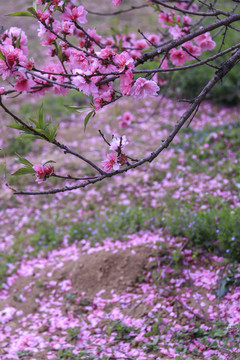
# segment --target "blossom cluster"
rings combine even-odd
[[[194,44],[191,40],[184,43],[178,49],[173,47],[170,51],[170,60],[173,65],[179,66],[183,66],[187,61],[196,60],[202,53],[202,51],[213,50],[217,44],[213,41],[209,32],[207,32],[194,38]],[[174,11],[168,13],[163,12],[159,13],[158,19],[161,24],[162,28],[168,28],[168,31],[173,40],[179,39],[183,36],[188,34],[190,30],[190,25],[192,20],[189,16],[185,15],[182,16],[178,15],[176,16]],[[162,68],[168,68],[168,62],[165,60],[164,64],[162,64]],[[187,4],[182,3],[181,7],[185,8]],[[195,3],[192,10],[197,10]]]
[[[75,89],[93,97],[95,111],[119,98],[119,91],[115,86],[114,80],[120,79],[120,86],[121,96],[130,96],[139,99],[149,96],[157,96],[160,89],[157,77],[148,80],[144,77],[134,78],[134,72],[137,59],[141,57],[145,51],[153,46],[159,46],[162,42],[162,34],[149,34],[144,38],[140,39],[134,34],[119,33],[114,37],[110,36],[104,37],[98,34],[96,30],[84,27],[87,23],[87,11],[82,5],[76,6],[73,0],[64,1],[54,0],[50,6],[45,0],[37,0],[37,9],[33,11],[33,16],[39,21],[39,28],[38,35],[41,41],[41,45],[47,48],[49,56],[58,61],[49,61],[48,64],[43,64],[38,68],[32,58],[28,58],[27,36],[25,32],[15,27],[10,28],[1,35],[0,56],[0,74],[4,80],[9,77],[15,78],[14,89],[19,92],[30,92],[35,94],[42,95],[53,88],[55,93],[65,95],[69,89]],[[170,50],[169,57],[173,65],[182,66],[188,60],[192,60],[201,55],[202,51],[211,50],[215,47],[215,43],[208,32],[194,39],[195,45],[191,40],[185,43],[179,48]],[[177,39],[190,31],[191,18],[187,16],[176,16],[174,12],[168,13],[160,12],[159,21],[163,27],[167,27],[169,32],[173,39]],[[168,68],[167,57],[161,67]],[[113,0],[114,5],[119,6],[121,1]],[[71,41],[73,35],[77,41],[75,46]],[[181,8],[187,4],[181,3]],[[164,79],[160,80],[164,83]]]
[[[134,116],[131,112],[127,111],[121,116],[118,116],[117,119],[119,123],[119,125],[121,128],[125,128],[129,127],[134,120]]]
[[[139,79],[135,82],[133,73],[134,61],[142,55],[142,51],[150,46],[145,39],[137,39],[135,35],[119,34],[115,39],[111,37],[104,38],[94,29],[85,29],[81,26],[87,24],[87,12],[83,6],[75,6],[73,0],[66,1],[54,1],[51,5],[35,11],[35,16],[39,23],[38,35],[41,40],[41,45],[47,47],[50,57],[56,58],[59,62],[50,61],[47,65],[43,64],[37,69],[33,59],[28,59],[27,37],[23,31],[15,27],[5,31],[1,36],[1,46],[0,74],[3,79],[13,76],[16,80],[14,90],[21,92],[29,92],[43,95],[53,87],[55,93],[65,95],[69,89],[73,88],[87,95],[92,95],[96,111],[106,104],[116,100],[118,96],[113,86],[113,81],[110,81],[110,76],[114,75],[113,80],[120,78],[120,88],[122,95],[132,96],[138,98],[157,95],[159,87],[153,80]],[[73,36],[77,39],[77,46],[72,44],[69,39]],[[40,7],[47,2],[43,1],[36,1]],[[121,1],[117,1],[114,5],[119,5]],[[58,17],[55,17],[55,13],[60,13]],[[159,38],[155,39],[159,44]]]
[[[107,155],[107,159],[102,162],[103,166],[105,172],[110,172],[112,169],[116,171],[120,169],[120,167],[128,162],[126,154],[123,152],[125,148],[128,143],[126,136],[118,137],[114,136],[110,144],[109,150],[115,151]]]
[[[39,164],[35,164],[34,166],[33,164],[33,169],[35,170],[36,174],[36,181],[40,184],[44,181],[50,176],[53,175],[54,171],[54,167],[50,164],[43,165]]]
[[[28,40],[25,32],[14,26],[0,34],[0,74],[4,80],[10,79],[15,91],[21,93],[25,92],[42,96],[48,91],[53,89],[56,94],[65,96],[69,90],[74,89],[91,97],[93,113],[124,96],[132,97],[137,100],[157,96],[160,91],[160,86],[165,84],[166,78],[158,78],[157,72],[144,76],[137,74],[136,67],[141,63],[141,59],[146,51],[161,46],[165,40],[160,32],[144,34],[141,39],[135,34],[118,33],[113,36],[102,36],[94,28],[88,28],[87,11],[83,5],[77,6],[75,0],[55,0],[51,1],[43,0],[37,0],[35,8],[30,8],[30,13],[39,23],[38,35],[51,60],[46,63],[36,64],[33,58],[28,58]],[[164,56],[159,67],[167,71],[169,59],[175,66],[183,66],[186,61],[196,60],[204,51],[213,50],[216,44],[212,39],[210,33],[206,32],[183,44],[179,47],[170,49]],[[186,15],[176,15],[173,10],[169,13],[159,12],[158,19],[163,28],[167,28],[169,33],[173,40],[179,39],[190,32],[192,19]],[[125,136],[113,137],[110,147],[111,152],[103,162],[104,171],[119,170],[122,165],[129,165],[128,158],[124,150],[127,141]],[[52,165],[34,165],[33,169],[36,171],[36,179],[39,184],[43,182],[55,172]],[[119,126],[126,129],[134,119],[130,113],[126,113],[119,119]],[[117,6],[121,5],[121,0],[112,0],[113,5]],[[177,5],[183,9],[188,5],[184,1]],[[0,87],[0,97],[6,93],[5,88]],[[196,10],[195,5],[191,5],[189,10]]]

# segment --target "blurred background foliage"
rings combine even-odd
[[[171,92],[171,96],[176,95],[181,98],[186,98],[191,99],[195,97],[214,74],[217,69],[212,68],[206,65],[187,70],[174,73],[172,80],[173,84]],[[240,81],[239,76],[240,66],[238,63],[225,78],[214,87],[208,97],[215,102],[225,105],[234,105],[238,104],[240,92]],[[221,33],[214,37],[214,34],[218,34],[218,30],[211,33],[216,43],[216,49],[222,51],[240,42],[240,32],[234,30],[230,28],[227,28],[226,37],[225,34],[226,27],[223,27]],[[229,0],[218,0],[216,7],[229,12],[233,6],[233,1]],[[210,64],[218,66],[223,60],[227,60],[229,57],[229,53],[213,62]],[[203,26],[212,22],[212,18],[207,18],[200,24]],[[213,53],[209,51],[204,53],[204,58],[210,57]]]

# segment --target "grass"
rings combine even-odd
[[[109,238],[113,241],[117,239],[123,241],[131,234],[144,230],[149,230],[153,231],[159,228],[163,228],[168,233],[172,236],[186,237],[189,241],[188,247],[202,248],[213,253],[230,258],[233,262],[239,260],[240,254],[240,248],[239,244],[240,236],[240,208],[233,209],[227,206],[222,209],[217,207],[211,210],[200,210],[194,213],[192,209],[187,203],[180,208],[177,202],[171,202],[171,208],[165,209],[163,207],[151,208],[121,206],[113,212],[99,213],[95,210],[95,215],[73,223],[67,221],[63,218],[56,216],[53,222],[45,219],[39,222],[32,222],[31,228],[34,228],[34,233],[28,236],[27,241],[24,234],[16,234],[14,244],[9,251],[0,253],[1,260],[0,271],[0,281],[4,282],[8,268],[7,263],[16,263],[20,260],[24,253],[24,248],[30,245],[32,250],[27,257],[33,257],[63,246],[63,238],[67,235],[69,244],[76,242],[80,245],[82,240],[86,239],[91,241],[93,245],[96,243],[102,243],[102,239]],[[177,253],[173,255],[173,262],[178,262]]]
[[[184,332],[185,331],[181,331],[175,334],[176,340],[180,343],[177,349],[179,353],[183,353],[188,343],[191,343],[195,339],[199,339],[202,345],[210,348],[211,349],[216,349],[224,356],[228,355],[230,360],[232,352],[232,348],[240,341],[239,332],[240,326],[235,326],[231,328],[228,328],[226,323],[219,321],[209,330],[205,330],[202,328],[200,328],[200,323],[196,322],[196,326],[193,330]],[[193,356],[199,356],[200,353],[197,347],[193,351]],[[212,360],[219,360],[215,355],[210,358]],[[208,339],[214,339],[214,341],[210,340]]]
[[[65,97],[59,96],[55,96],[51,94],[47,95],[44,100],[40,100],[32,103],[27,102],[20,107],[20,115],[24,117],[28,117],[30,113],[32,118],[36,118],[42,103],[44,104],[44,112],[55,119],[62,119],[64,115],[65,117],[71,115],[70,111],[66,109],[64,105],[70,105],[80,106],[85,104],[87,97],[83,94],[79,92],[73,91],[69,91]]]
[[[212,194],[205,194],[203,198],[199,198],[198,194],[192,194],[188,200],[178,200],[173,197],[174,187],[168,190],[166,195],[161,199],[161,204],[155,208],[151,207],[146,197],[137,196],[132,192],[127,192],[126,196],[131,202],[131,206],[121,205],[119,201],[124,190],[124,186],[114,187],[115,200],[111,202],[111,210],[107,210],[109,206],[109,194],[104,195],[101,201],[89,201],[84,210],[85,215],[74,222],[66,214],[72,214],[79,209],[79,201],[72,206],[73,194],[69,203],[63,202],[61,207],[53,215],[50,210],[43,213],[40,222],[30,218],[29,226],[33,234],[26,237],[24,233],[27,228],[20,234],[15,234],[15,241],[8,254],[1,252],[2,261],[0,267],[0,278],[3,283],[8,268],[6,264],[20,260],[23,254],[23,246],[31,246],[33,250],[28,256],[34,256],[62,246],[62,238],[67,235],[69,243],[76,242],[80,244],[82,239],[87,239],[94,243],[100,243],[107,237],[113,240],[117,239],[124,241],[128,235],[143,230],[153,230],[162,228],[171,235],[189,238],[189,246],[199,247],[224,256],[236,262],[240,255],[240,249],[238,245],[240,237],[240,210],[232,208],[231,200],[225,200]],[[180,135],[180,142],[173,145],[176,154],[171,158],[170,170],[174,178],[182,174],[178,169],[178,153],[184,151],[185,166],[190,174],[203,172],[208,175],[214,177],[220,174],[229,180],[231,188],[235,191],[239,191],[237,185],[240,181],[239,164],[228,158],[228,149],[230,148],[235,157],[239,160],[239,122],[216,127],[209,125],[198,131],[187,127]],[[165,178],[167,170],[160,170],[154,169],[149,178],[149,185],[154,182],[159,183]],[[100,182],[95,190],[101,191],[106,184]],[[24,185],[24,179],[19,178],[13,182]],[[44,204],[44,199],[39,198],[39,208]],[[198,210],[202,205],[207,206],[207,210]],[[212,137],[211,133],[218,133],[217,138]],[[209,144],[209,148],[204,149],[204,144]],[[12,206],[18,205],[15,198]],[[71,163],[68,163],[69,169],[71,169]],[[226,148],[226,141],[230,144]],[[60,101],[57,106],[60,110]],[[221,131],[225,136],[219,135]]]
[[[239,130],[240,124],[238,120],[234,123],[222,126],[214,127],[207,126],[200,130],[196,130],[189,128],[183,130],[180,135],[180,142],[174,145],[173,145],[177,154],[180,152],[184,151],[186,161],[185,165],[190,167],[192,173],[207,173],[211,176],[216,176],[217,174],[221,174],[225,177],[231,179],[234,177],[237,183],[240,176],[238,163],[234,163],[232,159],[229,159],[228,151],[231,150],[237,160],[239,159]],[[172,159],[171,171],[176,169],[178,164],[177,157]]]
[[[175,73],[173,77],[173,81],[175,84],[174,96],[176,93],[181,98],[186,98],[192,99],[199,94],[202,89],[214,74],[216,70],[204,64],[203,66],[191,69],[183,72]],[[238,73],[239,73],[239,65],[237,65],[223,80],[214,87],[209,96],[216,102],[221,104],[234,105],[239,104],[240,84]],[[213,38],[216,43],[216,49],[220,49],[223,41],[224,40],[222,51],[240,42],[240,36],[239,32],[232,30],[229,27],[225,38],[223,38],[225,29],[216,37]],[[234,5],[233,1],[227,1],[221,0],[217,2],[216,7],[225,11],[231,11]],[[211,63],[218,66],[222,62],[231,56],[227,54],[216,61]],[[215,21],[213,18],[205,18],[201,25],[204,26]],[[211,51],[209,51],[204,53],[204,59],[212,55]],[[212,30],[211,34],[212,36],[217,32]],[[204,11],[207,11],[206,6]]]

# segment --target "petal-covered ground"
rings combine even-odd
[[[206,102],[190,126],[178,136],[171,148],[167,150],[153,163],[90,188],[46,198],[13,197],[3,183],[1,198],[1,277],[2,281],[0,309],[0,355],[1,359],[167,359],[237,359],[240,355],[240,342],[239,333],[240,315],[239,218],[239,150],[237,108],[217,108]],[[113,106],[99,113],[93,120],[84,135],[81,117],[72,116],[70,120],[65,118],[60,125],[59,138],[75,149],[92,156],[100,163],[109,151],[97,133],[100,128],[106,136],[126,134],[128,140],[128,155],[139,158],[158,145],[186,106],[163,98],[160,109],[156,110],[157,102],[146,101],[131,109],[127,101],[122,101],[120,109]],[[43,160],[54,159],[59,173],[71,171],[78,175],[87,174],[88,170],[75,160],[37,141],[30,144],[30,152],[26,157],[37,163]],[[34,178],[14,179],[9,183],[18,188],[39,187]],[[122,130],[119,120],[127,109],[131,111],[135,121]],[[7,171],[17,168],[13,158],[8,156],[5,161]],[[44,189],[59,185],[58,180],[50,178]],[[11,151],[11,138],[6,144]],[[32,103],[33,110],[38,106]]]
[[[192,250],[184,249],[185,242],[163,235],[162,231],[143,232],[129,236],[128,240],[121,242],[104,241],[102,245],[92,246],[87,240],[81,247],[73,245],[63,249],[50,251],[45,259],[40,257],[23,261],[15,274],[9,277],[1,292],[1,350],[3,359],[82,359],[94,358],[105,359],[117,358],[144,359],[179,359],[191,356],[198,359],[228,359],[231,353],[240,354],[238,328],[240,317],[239,307],[240,289],[239,285],[219,302],[214,289],[217,289],[223,271],[229,275],[229,268],[223,265],[223,259],[214,255],[200,255],[195,260]],[[178,262],[171,255],[178,249]]]

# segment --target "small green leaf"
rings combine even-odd
[[[33,122],[36,126],[38,126],[38,122],[35,120],[31,118],[29,118],[29,121]]]
[[[220,298],[226,295],[229,290],[229,288],[231,281],[230,282],[229,278],[224,278],[220,280],[218,289],[215,290],[217,297]]]
[[[17,39],[16,44],[16,48],[20,48],[21,34],[22,33],[20,33]]]
[[[24,167],[19,169],[14,173],[11,175],[16,176],[31,174],[33,174],[36,172],[32,169],[27,167]]]
[[[47,129],[35,128],[36,131],[40,134],[45,135],[43,136],[49,137],[49,131]]]
[[[21,156],[17,153],[16,154],[18,158],[17,161],[20,163],[24,164],[25,166],[30,167],[32,168],[33,164],[29,161]]]
[[[16,125],[18,124],[14,125],[10,125],[7,127],[20,130],[25,130],[25,128],[21,125]]]
[[[57,50],[58,57],[60,60],[61,62],[63,58],[63,56],[62,47],[60,46],[56,46]]]
[[[53,4],[50,2],[48,3],[47,4],[44,8],[43,11],[44,12]]]
[[[49,136],[50,134],[50,138],[49,138],[51,142],[56,138],[57,131],[59,127],[59,124],[56,125],[56,126],[51,129],[50,128],[50,132]]]
[[[40,140],[44,139],[40,136],[35,135],[28,133],[30,134],[24,133],[19,136],[17,137],[20,139],[42,139]]]
[[[30,13],[35,17],[37,17],[37,14],[35,9],[33,8],[35,7],[31,7],[27,9],[29,12]]]
[[[51,160],[45,162],[44,161],[43,166],[49,163],[57,163],[55,161]]]
[[[119,42],[119,46],[118,44],[119,48],[119,52],[122,52],[122,47],[123,39],[121,38]]]
[[[6,61],[6,58],[1,51],[0,49],[0,59]]]
[[[85,109],[77,110],[78,113],[84,113],[90,110],[92,111],[92,108],[87,108]]]
[[[84,130],[85,132],[88,123],[91,117],[95,112],[96,111],[92,111],[88,113],[84,120]]]
[[[8,14],[5,16],[21,16],[30,17],[34,17],[31,13],[22,11],[18,11],[20,12],[10,13],[12,14]]]
[[[43,104],[42,104],[39,111],[38,124],[41,129],[43,129]]]
[[[82,106],[76,106],[64,105],[64,107],[71,111],[76,111],[81,113],[84,112],[91,110],[93,108]]]

